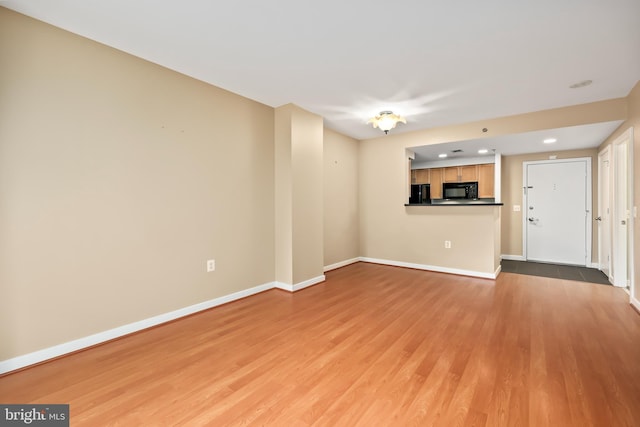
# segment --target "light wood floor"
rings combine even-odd
[[[640,426],[640,316],[628,305],[628,294],[610,286],[504,273],[495,281],[361,263],[327,273],[327,282],[292,294],[275,289],[27,370],[0,378],[0,403],[71,403],[71,426],[235,425],[318,426]]]

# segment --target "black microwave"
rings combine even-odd
[[[459,183],[443,183],[443,199],[478,199],[478,182],[461,182]]]

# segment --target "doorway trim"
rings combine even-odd
[[[611,205],[613,210],[612,215],[613,220],[616,221],[612,231],[612,245],[614,285],[620,286],[619,281],[616,277],[615,264],[615,251],[618,251],[618,238],[615,228],[621,216],[617,206],[618,190],[617,175],[619,166],[618,151],[618,147],[622,145],[626,145],[626,187],[627,192],[626,197],[627,204],[626,205],[628,213],[627,217],[626,238],[627,242],[626,261],[626,279],[629,286],[628,290],[632,302],[635,288],[634,277],[635,273],[634,262],[634,237],[635,219],[632,211],[635,203],[634,198],[633,162],[634,152],[634,127],[630,127],[611,142],[613,154],[613,187]]]
[[[586,252],[585,267],[593,267],[592,258],[592,234],[593,222],[592,209],[593,205],[592,200],[592,157],[580,157],[578,158],[570,158],[530,161],[524,161],[522,168],[523,177],[522,181],[523,185],[523,202],[522,209],[524,213],[522,216],[522,242],[523,246],[522,251],[524,260],[528,260],[527,247],[527,207],[529,203],[527,191],[527,166],[537,164],[545,164],[575,162],[586,162],[586,207],[587,205],[586,214]]]
[[[596,214],[598,217],[594,221],[601,218],[597,224],[598,248],[598,266],[599,270],[606,274],[611,284],[613,284],[612,265],[611,259],[612,249],[612,210],[611,206],[612,194],[612,179],[613,163],[611,157],[612,148],[608,145],[598,152],[598,181],[597,185],[598,191],[598,199],[596,203]],[[605,245],[604,241],[608,247],[607,259],[603,258]],[[603,174],[603,163],[607,163],[607,175]]]

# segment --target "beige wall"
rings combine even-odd
[[[495,252],[504,253],[517,243],[509,242],[509,248],[501,248],[503,240],[499,235],[496,242],[490,244],[485,240],[495,235],[494,213],[486,213],[482,225],[490,229],[481,228],[471,219],[472,226],[462,226],[457,232],[455,226],[465,218],[461,216],[460,221],[445,216],[464,214],[436,210],[442,207],[426,207],[407,208],[402,205],[406,203],[407,167],[405,150],[410,147],[548,129],[625,119],[627,115],[627,99],[617,99],[483,121],[401,134],[392,134],[360,142],[360,191],[360,247],[362,256],[402,262],[416,263],[445,268],[452,266],[457,269],[485,273],[493,273],[495,264]],[[453,241],[452,249],[445,252],[442,245],[445,239]],[[505,208],[495,208],[502,210],[497,215],[511,219]],[[481,262],[477,254],[487,252],[491,255]],[[482,128],[488,128],[488,132],[483,133]],[[418,215],[414,209],[422,209]],[[495,209],[485,207],[472,209]],[[503,225],[500,232],[506,232]]]
[[[293,285],[293,225],[292,156],[291,125],[293,105],[286,105],[275,109],[275,189],[275,280],[281,283]]]
[[[359,243],[358,175],[359,170],[358,159],[358,141],[325,128],[324,135],[324,265],[328,266],[356,258],[360,256]]]
[[[276,200],[275,204],[276,226],[276,280],[285,286],[297,285],[323,277],[323,118],[290,104],[277,108],[275,113],[276,149],[275,175],[276,179]]]
[[[0,267],[0,361],[262,284],[274,281],[274,114],[273,109],[20,15],[0,8]],[[204,262],[214,257],[218,270],[207,275]]]
[[[495,234],[500,208],[489,206],[463,207],[438,206],[428,207],[407,207],[406,188],[408,184],[408,166],[404,147],[391,139],[382,138],[362,142],[360,148],[359,202],[360,206],[360,249],[362,257],[399,263],[407,263],[469,273],[493,274],[499,264],[495,246],[501,243]],[[452,249],[444,249],[444,240],[452,241]]]
[[[293,202],[293,285],[323,276],[323,180],[323,121],[321,117],[297,107],[293,110],[292,131],[292,151],[293,165],[292,170]]]
[[[598,151],[602,150],[605,146],[609,145],[624,132],[626,132],[629,128],[633,128],[634,141],[633,146],[633,164],[634,204],[636,207],[640,206],[640,81],[638,81],[626,99],[628,111],[628,119],[600,146]],[[635,265],[634,278],[635,287],[633,297],[640,303],[640,218],[636,218],[633,231],[634,235],[634,267]]]
[[[597,205],[597,149],[593,149],[550,152],[502,157],[502,174],[501,178],[502,186],[502,201],[504,205],[502,216],[501,234],[502,238],[502,255],[523,256],[522,214],[528,210],[523,204],[523,162],[542,160],[548,160],[553,154],[559,159],[591,157],[592,179],[592,213]],[[597,225],[594,221],[592,225],[592,251],[591,261],[598,263],[597,242]],[[513,205],[518,205],[522,208],[520,212],[513,212]]]

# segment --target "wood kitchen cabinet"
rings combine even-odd
[[[459,178],[459,174],[458,167],[447,167],[445,168],[444,169],[444,182],[457,182],[459,181],[458,176]]]
[[[495,198],[495,167],[493,163],[490,164],[482,164],[478,165],[478,198]]]
[[[411,171],[411,183],[414,184],[429,184],[430,182],[430,169],[415,169]]]
[[[478,181],[478,165],[467,165],[463,166],[459,166],[449,167],[444,168],[444,182],[459,182]]]
[[[442,192],[442,186],[444,175],[444,168],[431,168],[430,171],[430,195],[432,199],[440,199],[443,197]]]
[[[463,182],[474,181],[478,181],[479,177],[478,176],[478,165],[469,165],[465,166],[460,166],[460,181]]]

